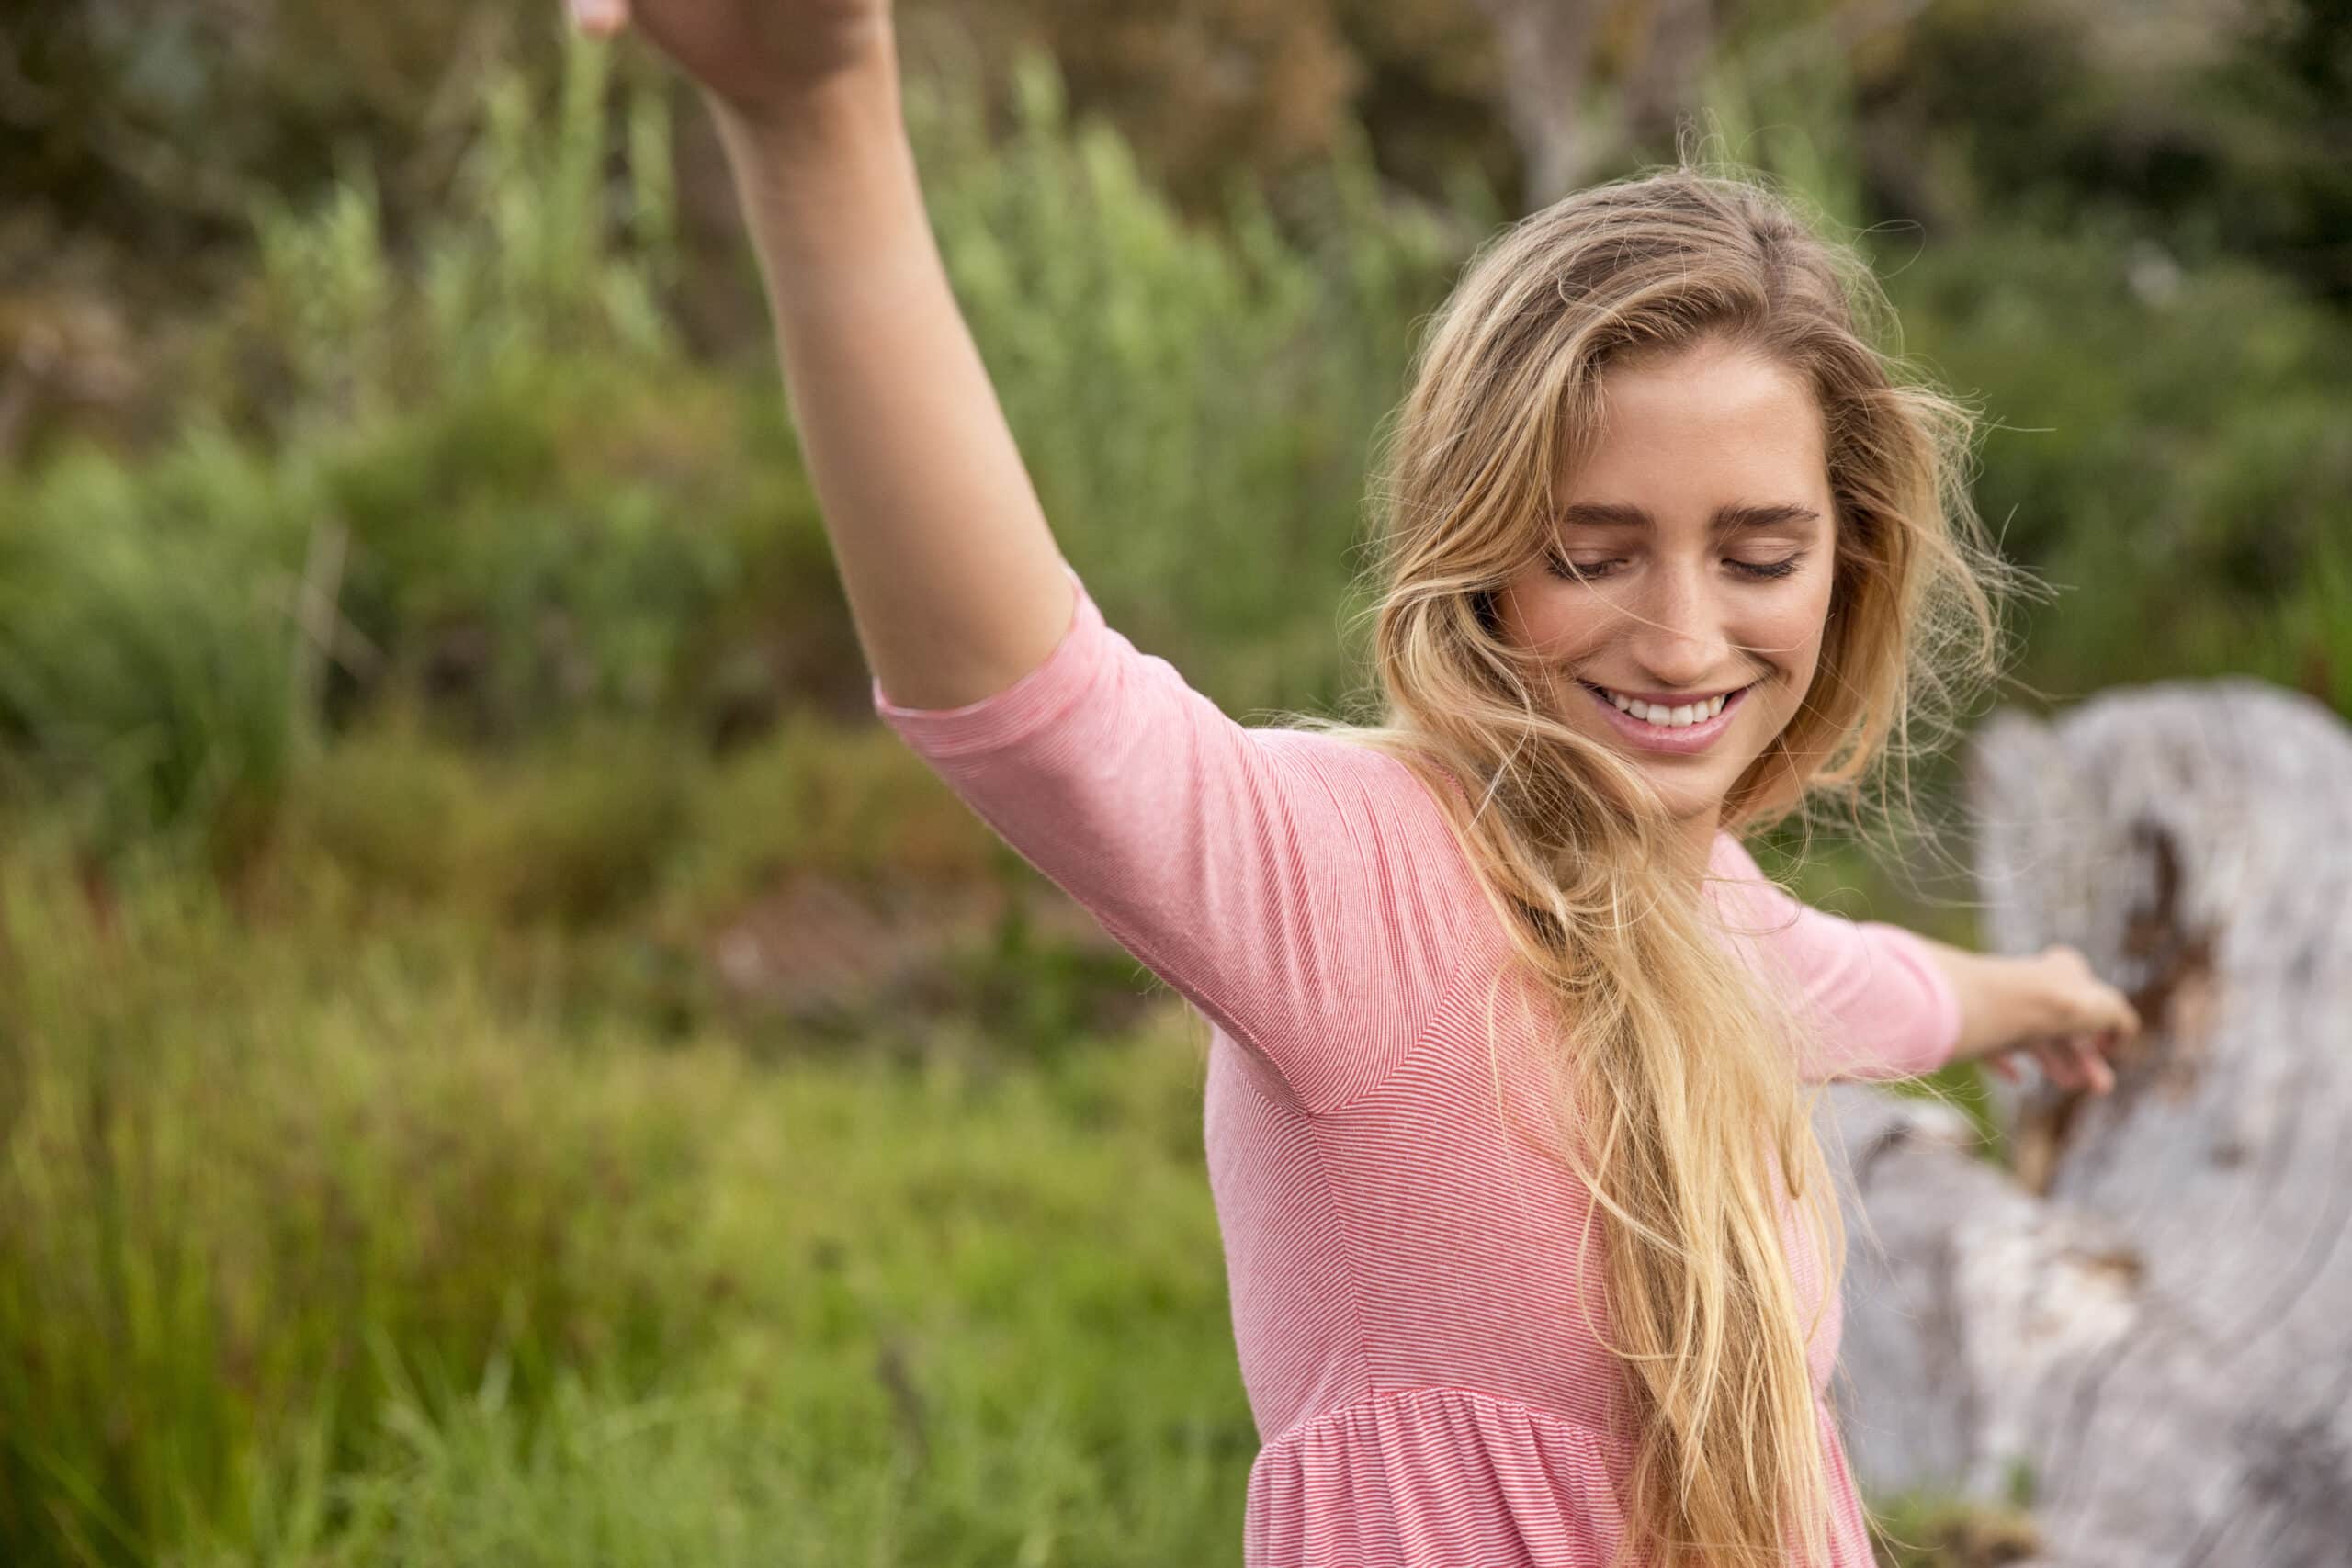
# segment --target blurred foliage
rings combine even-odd
[[[1011,1073],[935,1039],[918,1075],[888,1066],[760,1065],[707,1032],[650,1052],[625,1010],[583,1021],[498,977],[497,930],[444,912],[371,931],[325,869],[277,889],[283,940],[254,944],[246,919],[202,879],[126,872],[100,908],[59,863],[16,856],[0,872],[0,1082],[7,1156],[0,1170],[0,1553],[11,1563],[654,1560],[1008,1562],[1046,1538],[1065,1560],[1202,1562],[1233,1536],[1253,1436],[1234,1365],[1198,1139],[1198,1064],[1166,1031],[1067,1056],[1049,1074]]]
[[[2352,282],[2352,175],[2339,153],[2352,130],[2352,20],[2335,0],[2082,5],[2064,0],[1939,0],[1889,6],[1840,0],[1724,0],[1704,8],[1716,55],[1781,78],[1833,60],[1856,79],[1850,104],[1807,105],[1798,122],[1815,126],[1851,108],[1880,211],[1958,224],[1990,206],[2065,211],[2089,201],[2125,209],[2201,247],[2253,255],[2342,301]],[[396,230],[444,204],[488,74],[517,62],[540,78],[558,68],[553,0],[426,1],[356,12],[312,0],[91,0],[17,18],[0,49],[0,182],[25,204],[217,279],[241,273],[251,189],[311,199],[356,161],[379,171]],[[1466,0],[1191,0],[1143,10],[1065,0],[899,0],[913,59],[976,62],[1009,112],[1012,62],[1042,45],[1060,62],[1080,116],[1104,116],[1136,149],[1153,183],[1194,212],[1221,210],[1235,170],[1265,179],[1316,166],[1367,127],[1385,176],[1436,197],[1467,164],[1496,189],[1516,188],[1515,154],[1496,111],[1502,63],[1485,16]],[[1587,77],[1568,86],[1591,103],[1596,126],[1626,115],[1668,0],[1605,0]],[[1668,152],[1660,128],[1637,126],[1620,155],[1636,160]]]
[[[2352,558],[2352,333],[2343,317],[2241,260],[2188,268],[2094,213],[2058,231],[2007,226],[1928,250],[1893,280],[1912,353],[1984,402],[2000,389],[1975,494],[2008,554],[2031,563],[2064,592],[2033,623],[2019,674],[2056,700],[2073,699],[2106,684],[2172,675],[2250,671],[2301,689],[2352,715],[2352,668],[2342,658],[2347,610],[2342,589]]]
[[[2352,13],[2333,0],[2260,0],[2256,5],[2075,6],[1940,0],[1873,55],[1858,106],[1866,125],[1883,118],[1937,134],[1970,171],[1967,185],[1949,184],[1915,216],[1967,227],[1996,216],[2063,225],[2087,213],[2162,236],[2167,248],[2189,265],[2232,257],[2252,261],[2341,307],[2352,304],[2352,165],[2342,154],[2352,140]]]
[[[879,728],[703,112],[647,58],[569,39],[538,0],[363,8],[104,0],[12,19],[0,48],[0,1560],[43,1562],[775,1560],[1158,1562],[1228,1558],[1250,1451],[1199,1163],[1198,1064],[1160,1012],[1122,1044],[1144,976],[1059,919],[1044,886]],[[2352,430],[2346,20],[2322,0],[2098,7],[2048,0],[1716,4],[1690,98],[1724,152],[1772,171],[1866,248],[1902,310],[1905,352],[1986,411],[1976,495],[2007,550],[2062,588],[2026,625],[2014,700],[2063,702],[2110,682],[2247,671],[2352,711]],[[1340,624],[1359,607],[1364,462],[1423,320],[1520,182],[1490,28],[1454,0],[1191,0],[1145,12],[1051,0],[908,1],[910,116],[941,248],[1063,547],[1117,626],[1234,712],[1332,705],[1364,679]],[[1662,4],[1615,0],[1577,90],[1611,171],[1668,152],[1650,82]],[[1910,886],[1838,843],[1789,870],[1811,897],[1967,940],[1968,910],[1940,873]],[[1906,1498],[1897,1517],[1925,1553],[1997,1562],[2018,1538],[2001,1516]]]
[[[0,729],[30,786],[88,799],[100,852],[164,825],[195,822],[232,859],[265,828],[292,758],[393,692],[418,693],[434,723],[489,744],[602,713],[686,722],[679,745],[729,745],[805,702],[846,716],[864,709],[865,681],[780,399],[700,367],[662,305],[683,268],[668,93],[638,76],[612,82],[610,51],[564,36],[551,83],[509,62],[473,73],[481,98],[444,202],[393,231],[373,164],[353,161],[307,205],[273,193],[251,201],[252,259],[176,361],[180,428],[136,468],[70,442],[5,485],[10,615],[0,620]],[[1450,212],[1388,197],[1364,141],[1335,134],[1322,166],[1277,188],[1236,177],[1218,223],[1185,220],[1106,126],[1070,122],[1060,73],[1032,54],[1011,69],[1001,130],[971,73],[921,78],[909,105],[952,275],[1066,550],[1123,627],[1235,711],[1329,705],[1361,684],[1360,652],[1335,635],[1358,599],[1363,466],[1421,320],[1468,246],[1499,217],[1465,173]],[[1984,401],[1993,418],[1978,494],[2011,553],[2073,590],[2028,635],[2027,682],[2059,698],[2115,680],[2246,667],[2343,703],[2342,633],[2327,591],[2345,568],[2346,330],[2342,314],[2286,273],[2227,254],[2177,254],[2116,201],[2054,217],[2026,188],[2015,209],[1951,231],[1878,220],[1856,232],[1891,279],[1915,357]],[[1706,79],[1718,138],[1850,223],[1872,219],[1866,78],[1898,68],[1784,51],[1724,52]],[[1934,7],[1918,25],[1955,56],[2038,11]],[[2177,629],[2154,663],[2133,632],[2154,614]]]
[[[1901,1498],[1889,1505],[1872,1532],[1876,1561],[1886,1568],[1996,1568],[2030,1561],[2040,1549],[2041,1538],[2026,1510],[1992,1504],[1963,1504],[1950,1498],[1927,1496]]]
[[[294,669],[287,608],[299,565],[300,518],[275,487],[259,482],[250,456],[200,434],[135,471],[95,453],[77,453],[46,468],[0,517],[0,731],[20,793],[68,797],[86,813],[89,840],[103,852],[133,844],[162,825],[187,824],[235,838],[254,831],[272,810],[295,762]]]
[[[143,489],[102,448],[72,446],[15,482],[0,542],[27,614],[0,621],[0,722],[38,766],[41,787],[88,784],[102,792],[100,849],[208,816],[223,789],[266,812],[302,736],[342,728],[388,692],[414,693],[443,727],[495,744],[602,712],[687,720],[678,744],[722,745],[773,723],[790,703],[864,712],[867,688],[810,492],[775,391],[750,395],[688,359],[652,304],[673,256],[667,185],[633,176],[609,203],[596,174],[619,149],[601,112],[608,51],[575,40],[547,114],[519,75],[491,73],[481,132],[451,202],[395,256],[364,167],[302,212],[275,200],[256,207],[257,262],[187,356],[192,414]],[[1139,641],[1182,651],[1204,685],[1244,709],[1325,699],[1343,679],[1330,609],[1348,586],[1370,434],[1400,373],[1417,306],[1435,296],[1463,242],[1460,229],[1385,204],[1359,149],[1296,198],[1309,226],[1294,239],[1244,186],[1225,230],[1188,229],[1106,130],[1069,126],[1054,71],[1029,58],[1012,140],[991,150],[976,95],[948,86],[910,97],[956,282],[1071,556]],[[668,131],[660,96],[625,93],[626,147],[661,166]],[[131,673],[75,652],[96,644],[187,667]],[[166,528],[187,558],[130,542]],[[84,560],[78,543],[96,531],[123,544]],[[1224,563],[1244,555],[1281,570],[1235,575]]]
[[[1250,186],[1238,186],[1224,228],[1191,230],[1140,177],[1122,141],[1104,128],[1068,125],[1057,73],[1034,56],[1018,71],[1020,130],[1009,145],[988,147],[968,96],[916,117],[935,185],[931,208],[955,283],[1058,537],[1099,599],[1141,647],[1175,650],[1202,684],[1238,710],[1331,699],[1346,676],[1332,616],[1353,576],[1371,435],[1401,378],[1415,319],[1441,294],[1467,235],[1409,207],[1386,208],[1360,145],[1343,144],[1311,196],[1317,199],[1304,241],[1290,240]]]

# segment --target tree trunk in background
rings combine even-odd
[[[1956,1111],[1857,1084],[1837,1089],[1832,1111],[1853,1164],[1843,1407],[1857,1478],[1879,1498],[1917,1486],[2005,1499],[2025,1472],[2046,1568],[2335,1568],[2352,1540],[2352,732],[2316,702],[2250,681],[2135,688],[2086,702],[2052,725],[2000,715],[1982,733],[1970,770],[1988,949],[2017,953],[2067,941],[2132,997],[2148,1028],[2106,1099],[1993,1084],[2018,1170],[2007,1173],[1967,1154],[1973,1135]]]
[[[1477,0],[1495,28],[1505,113],[1525,168],[1523,200],[1532,211],[1589,183],[1635,147],[1659,157],[1671,155],[1679,117],[1698,107],[1698,90],[1713,39],[1713,0],[1651,0],[1630,20],[1628,48],[1605,102],[1597,96],[1600,38],[1611,8],[1591,0]]]
[[[1710,54],[1713,33],[1713,0],[1652,0],[1641,51],[1629,70],[1624,90],[1625,132],[1640,148],[1656,149],[1660,156],[1672,152],[1679,118],[1699,108],[1699,85]]]
[[[1587,127],[1587,90],[1593,49],[1603,9],[1589,0],[1477,0],[1497,28],[1506,114],[1525,164],[1524,199],[1529,211],[1541,208],[1585,184],[1597,161]]]

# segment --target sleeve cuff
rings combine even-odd
[[[1926,1061],[1914,1070],[1919,1074],[1930,1073],[1951,1063],[1958,1044],[1962,1022],[1961,999],[1955,987],[1940,964],[1917,935],[1905,927],[1883,922],[1878,926],[1883,940],[1893,943],[1902,958],[1918,973],[1929,997],[1927,1030],[1930,1046]]]
[[[1066,560],[1061,563],[1075,593],[1071,624],[1046,660],[1003,690],[963,706],[941,709],[910,708],[890,701],[877,676],[870,681],[872,705],[878,716],[925,758],[944,758],[974,754],[1012,745],[1062,714],[1089,682],[1098,661],[1099,634],[1105,629],[1104,619],[1074,569]]]

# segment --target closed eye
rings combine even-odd
[[[1565,581],[1591,581],[1612,576],[1624,563],[1621,558],[1584,563],[1570,562],[1556,555],[1546,552],[1545,563],[1552,575]],[[1794,571],[1803,560],[1804,552],[1801,551],[1778,561],[1758,563],[1728,558],[1724,564],[1736,572],[1753,580],[1767,581],[1786,577]]]

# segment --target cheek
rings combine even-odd
[[[1739,640],[1767,652],[1772,661],[1785,671],[1798,693],[1809,686],[1820,660],[1826,627],[1827,595],[1808,593],[1792,595],[1788,602],[1759,607],[1757,614],[1747,622]]]
[[[1571,604],[1571,595],[1522,585],[1507,592],[1497,600],[1498,621],[1509,641],[1555,660],[1576,657],[1593,639],[1598,620],[1590,604]]]
[[[1569,613],[1563,606],[1553,604],[1537,608],[1528,620],[1528,632],[1533,646],[1554,661],[1572,661],[1585,654],[1593,641],[1598,618],[1587,607],[1580,613]]]

